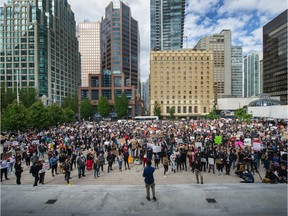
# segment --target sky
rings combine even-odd
[[[262,51],[262,27],[282,12],[287,9],[287,0],[186,0],[184,31],[185,36],[183,43],[183,48],[193,48],[200,38],[213,34],[219,33],[224,29],[230,29],[232,32],[232,45],[243,46],[243,56],[254,51]],[[150,28],[150,0],[124,0],[122,1],[130,6],[132,17],[138,21],[140,36],[140,73],[141,81],[146,81],[149,76]],[[105,15],[105,9],[111,0],[68,0],[75,15],[76,23],[88,20],[92,22],[101,20]],[[0,0],[2,6],[7,0]]]

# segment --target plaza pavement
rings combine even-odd
[[[105,165],[105,172],[100,174],[100,178],[94,179],[92,171],[86,171],[86,177],[78,179],[76,169],[72,173],[71,186],[67,186],[62,174],[52,177],[50,170],[46,172],[45,179],[45,184],[37,187],[33,187],[33,178],[29,172],[27,166],[22,174],[22,185],[16,185],[15,174],[9,174],[9,180],[3,180],[1,187],[1,216],[62,216],[123,215],[163,215],[167,216],[172,215],[240,215],[261,215],[282,216],[287,215],[287,184],[265,184],[261,183],[259,176],[255,173],[255,184],[239,184],[240,180],[231,169],[231,175],[218,176],[216,170],[216,174],[208,173],[203,172],[204,180],[204,185],[196,184],[196,179],[194,174],[190,171],[183,171],[176,173],[171,172],[171,166],[166,178],[163,175],[163,168],[162,164],[155,172],[155,177],[157,201],[147,201],[145,197],[145,189],[142,174],[143,169],[141,165],[135,165],[131,164],[131,169],[118,172],[118,166],[115,162],[112,172],[107,173],[107,165]],[[265,172],[261,169],[260,172],[263,178]],[[56,203],[52,204],[47,204],[48,200]],[[213,199],[211,204],[206,199]]]

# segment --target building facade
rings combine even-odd
[[[100,74],[101,70],[101,63],[100,40],[100,31],[101,23],[99,22],[82,22],[78,24],[77,29],[77,35],[79,43],[79,49],[81,56],[81,86],[86,87],[88,86],[88,74]]]
[[[217,98],[229,97],[232,95],[231,84],[232,86],[231,77],[232,66],[231,57],[232,48],[231,43],[231,30],[223,30],[218,34],[214,34],[200,39],[194,48],[201,50],[212,50],[214,55],[214,86],[217,91]]]
[[[185,0],[150,0],[150,9],[151,41],[151,45],[150,43],[151,50],[174,50],[179,49],[183,47],[184,22],[185,16]]]
[[[121,96],[123,92],[127,97],[129,99],[129,103],[127,117],[135,117],[136,95],[136,91],[134,86],[125,86],[125,77],[124,73],[116,72],[111,73],[109,70],[105,70],[98,74],[89,74],[88,77],[89,83],[88,87],[79,87],[79,92],[78,96],[79,106],[82,100],[86,99],[90,100],[91,105],[94,107],[94,113],[96,114],[98,113],[97,108],[98,102],[100,97],[107,97],[108,100],[111,107],[110,117],[113,117],[114,111],[114,103],[116,96]]]
[[[261,62],[263,57],[263,53],[261,52],[253,52],[244,57],[244,97],[249,97],[256,96],[262,94],[263,86],[263,78],[261,68]]]
[[[150,87],[149,83],[149,79],[147,79],[146,82],[142,82],[141,85],[141,99],[143,102],[144,107],[144,111],[146,114],[147,116],[150,112],[149,113],[150,107],[150,102],[149,87]]]
[[[288,86],[288,70],[287,66],[288,60],[287,48],[288,40],[287,42],[288,20],[288,11],[286,8],[282,13],[265,25],[263,27],[263,92],[271,95],[272,96],[280,96],[280,101],[284,104],[288,104],[287,98],[288,92],[287,90]]]
[[[174,51],[150,51],[150,115],[153,115],[153,112],[156,102],[161,106],[161,115],[165,118],[169,118],[170,109],[174,109],[175,113],[175,117],[188,117],[208,114],[213,108],[214,99],[213,95],[213,64],[214,60],[212,51],[197,51],[190,49],[181,49]]]
[[[108,70],[112,72],[120,72],[124,73],[125,77],[125,85],[130,86],[134,85],[137,90],[140,85],[140,76],[139,63],[140,55],[139,57],[140,40],[138,28],[138,23],[131,15],[130,7],[120,1],[119,4],[115,4],[112,2],[106,7],[105,14],[105,18],[102,18],[101,25],[101,64],[102,70]]]
[[[39,96],[45,95],[50,101],[60,103],[68,94],[77,96],[77,90],[80,85],[81,75],[81,66],[80,55],[78,51],[78,42],[76,36],[76,26],[74,14],[66,0],[41,0],[36,1],[26,0],[19,1],[11,0],[0,9],[0,58],[1,84],[8,88],[24,88],[29,87],[37,89]]]
[[[234,97],[242,97],[243,95],[243,80],[242,65],[243,59],[242,54],[243,56],[242,46],[232,46],[231,51],[231,96]]]

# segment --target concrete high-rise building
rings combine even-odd
[[[184,22],[185,16],[185,0],[150,0],[150,8],[151,42],[150,46],[152,50],[175,50],[183,47]]]
[[[84,87],[88,87],[88,75],[91,74],[100,74],[101,72],[101,68],[100,35],[100,31],[101,23],[99,22],[82,22],[78,24],[77,29],[77,33],[79,44],[79,49],[81,56],[81,86]]]
[[[261,52],[254,52],[249,54],[244,57],[244,97],[258,96],[259,95],[263,93],[262,90],[263,90],[262,85],[263,87],[263,78],[261,68],[261,61],[263,57],[263,53]]]
[[[200,39],[194,48],[202,50],[212,50],[214,54],[214,86],[217,91],[217,97],[220,98],[225,97],[229,97],[232,95],[231,86],[231,73],[232,69],[231,62],[231,30],[223,30],[218,34],[214,34]]]
[[[287,96],[288,94],[288,70],[287,65],[288,61],[287,46],[288,42],[287,38],[288,24],[288,11],[287,9],[279,15],[268,23],[263,27],[263,92],[268,94],[272,96],[280,96],[280,101],[284,104],[288,104]]]
[[[231,96],[234,97],[242,97],[243,93],[242,91],[243,89],[243,82],[242,77],[243,79],[242,67],[243,63],[242,65],[243,58],[242,55],[243,51],[242,50],[242,46],[232,46],[231,51]]]
[[[143,102],[145,110],[144,108],[144,110],[146,114],[147,114],[151,113],[149,112],[150,106],[149,90],[150,85],[149,87],[149,79],[147,79],[146,82],[142,82],[141,85],[141,99]]]
[[[50,101],[60,103],[62,99],[71,94],[76,96],[78,86],[80,86],[81,74],[81,68],[80,55],[78,51],[78,41],[76,37],[76,25],[74,15],[67,0],[55,0],[39,1],[24,0],[20,1],[16,0],[11,0],[0,9],[0,68],[1,84],[4,84],[5,88],[16,88],[18,83],[21,88],[29,87],[36,88],[40,96],[46,96]]]
[[[121,1],[117,4],[112,2],[106,7],[105,14],[105,18],[102,18],[101,25],[101,53],[102,71],[107,70],[111,71],[113,73],[124,73],[125,77],[125,86],[129,86],[134,85],[137,90],[140,85],[140,78],[139,76],[140,72],[139,68],[140,50],[140,43],[138,27],[138,23],[131,15],[130,7]]]
[[[153,115],[153,112],[156,101],[161,107],[161,115],[165,117],[170,117],[169,109],[174,109],[176,117],[188,117],[208,114],[213,108],[214,97],[213,86],[213,51],[197,51],[190,49],[181,49],[174,51],[150,51],[150,114]]]

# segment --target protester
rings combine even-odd
[[[197,182],[198,185],[199,183],[199,175],[201,179],[201,184],[203,184],[203,176],[201,172],[201,162],[199,160],[195,160],[195,174]]]
[[[71,172],[71,163],[69,159],[70,158],[66,158],[66,159],[63,165],[63,169],[65,173],[65,179],[67,183],[68,186],[70,186],[70,180],[71,176],[70,178]]]
[[[16,160],[14,166],[15,173],[16,179],[16,184],[20,185],[21,183],[21,175],[23,171],[23,168],[21,164],[21,160]]]
[[[155,168],[151,166],[152,164],[150,160],[148,161],[147,162],[147,166],[144,168],[143,173],[144,180],[146,189],[146,198],[149,202],[151,200],[150,197],[150,187],[152,190],[152,194],[154,202],[155,201],[157,200],[155,194],[155,187],[154,176],[153,174],[155,170]]]
[[[1,162],[0,160],[1,166],[1,183],[3,180],[3,175],[4,175],[6,180],[9,180],[8,175],[7,177],[8,171],[8,164],[6,159],[3,159],[3,152],[1,155]]]

